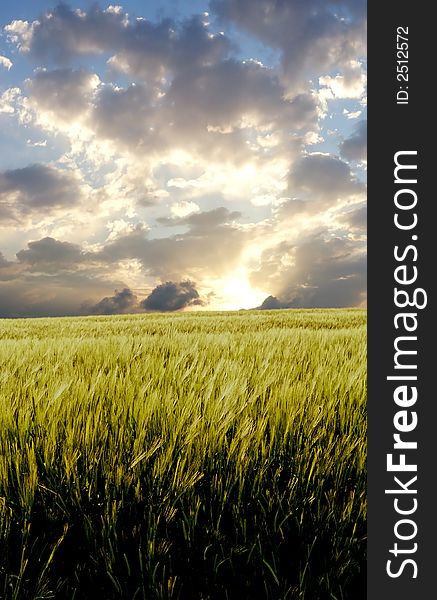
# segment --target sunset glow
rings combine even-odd
[[[277,298],[278,306],[353,306],[365,303],[366,275],[366,67],[365,8],[360,2],[341,1],[332,6],[322,0],[279,2],[267,0],[232,0],[143,2],[128,0],[119,6],[80,1],[60,5],[25,0],[14,8],[1,8],[0,79],[0,317],[97,314],[103,305],[117,312],[142,312],[152,291],[161,285],[180,302],[158,305],[156,309],[222,310],[258,307],[269,295]]]

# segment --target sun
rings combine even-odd
[[[234,274],[220,280],[219,284],[215,286],[216,292],[208,306],[208,310],[229,310],[250,309],[261,305],[261,304],[268,294],[267,292],[258,288],[254,288],[250,283],[246,272],[239,274]]]

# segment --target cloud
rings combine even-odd
[[[1,251],[0,254],[0,282],[8,281],[15,279],[20,270],[16,262],[8,261],[5,257]]]
[[[301,93],[290,99],[285,99],[285,89],[273,70],[265,67],[254,61],[239,62],[231,58],[207,67],[187,70],[174,79],[168,91],[167,99],[171,102],[175,102],[177,106],[185,108],[185,117],[190,116],[190,122],[196,118],[199,122],[213,130],[225,132],[255,126],[272,126],[277,129],[287,126],[297,130],[317,125],[317,101],[312,95]]]
[[[148,239],[148,232],[141,227],[106,244],[100,251],[93,254],[94,260],[109,264],[125,259],[136,259],[140,261],[148,275],[162,280],[166,278],[179,279],[222,275],[238,263],[247,236],[246,232],[241,230],[231,222],[238,213],[233,213],[223,207],[190,215],[181,219],[169,218],[160,218],[159,222],[167,226],[184,224],[188,226],[188,232],[167,237]]]
[[[78,57],[104,54],[109,55],[108,63],[111,68],[147,80],[160,79],[165,69],[179,70],[186,64],[206,65],[217,61],[227,56],[233,46],[229,39],[223,34],[212,34],[208,28],[209,24],[205,14],[195,15],[179,24],[170,19],[166,19],[153,23],[143,18],[131,19],[127,13],[122,10],[102,10],[97,4],[84,11],[75,10],[64,4],[58,4],[54,9],[46,11],[35,22],[15,21],[6,26],[5,30],[11,42],[15,43],[20,50],[39,60],[46,59],[57,65],[65,66]]]
[[[84,250],[78,245],[47,237],[40,240],[29,242],[26,249],[17,252],[17,261],[9,261],[0,252],[0,317],[28,317],[68,315],[102,315],[135,313],[147,310],[173,311],[195,306],[203,306],[207,303],[199,294],[194,283],[188,280],[178,282],[168,281],[159,285],[140,303],[137,296],[130,287],[122,284],[115,277],[124,260],[122,256],[105,261],[101,254]],[[114,283],[117,287],[113,295],[107,294],[108,288],[114,289]]]
[[[361,63],[355,60],[352,60],[344,66],[342,75],[330,76],[321,76],[318,83],[325,88],[320,92],[328,99],[332,98],[341,99],[358,99],[362,98],[365,92],[367,79],[362,67]],[[326,93],[329,89],[329,94]]]
[[[283,196],[273,203],[272,213],[274,219],[273,223],[287,223],[292,225],[298,223],[301,228],[307,229],[311,219],[317,221],[325,226],[329,224],[335,208],[337,215],[342,215],[347,206],[365,198],[366,186],[356,178],[349,165],[338,157],[324,153],[310,153],[302,156],[295,161],[288,175],[288,189],[284,191]]]
[[[174,218],[182,218],[196,212],[199,212],[200,210],[199,206],[195,203],[191,201],[182,200],[182,201],[174,203],[171,207],[171,212]]]
[[[158,80],[167,72],[180,72],[195,67],[199,68],[217,63],[226,58],[234,47],[228,37],[222,33],[212,33],[209,29],[209,23],[205,14],[193,16],[179,23],[169,19],[165,19],[155,24],[145,20],[139,20],[127,26],[123,39],[113,56],[108,61],[109,67],[144,81]]]
[[[310,206],[309,202],[298,198],[288,198],[277,205],[274,209],[274,213],[275,217],[279,220],[286,220],[290,219],[298,214],[303,212],[307,212],[310,210]]]
[[[365,8],[364,0],[212,0],[212,24],[205,13],[184,20],[162,19],[155,22],[129,15],[120,7],[75,9],[61,3],[32,22],[13,21],[4,30],[20,55],[20,68],[37,67],[22,86],[4,91],[0,99],[0,118],[19,131],[24,156],[52,157],[54,163],[22,165],[0,173],[0,222],[6,258],[0,258],[0,293],[9,300],[0,301],[1,314],[18,315],[68,314],[134,312],[147,309],[139,306],[145,291],[159,284],[146,300],[159,306],[200,306],[197,289],[211,296],[211,308],[254,306],[271,293],[266,305],[320,305],[324,289],[327,302],[340,303],[335,291],[344,290],[346,302],[361,302],[362,280],[359,261],[364,255],[364,186],[355,175],[362,165],[350,166],[349,160],[363,161],[363,125],[344,140],[339,132],[339,156],[307,151],[309,145],[323,142],[322,119],[335,98],[360,98],[364,90]],[[266,65],[255,59],[242,60],[232,40],[238,29],[250,34],[243,51],[263,46]],[[220,19],[230,23],[229,36],[216,31]],[[35,148],[24,140],[48,140],[45,148]],[[354,103],[348,101],[347,117],[358,114]],[[329,272],[329,260],[338,267]]]
[[[197,234],[208,234],[211,230],[233,222],[241,216],[240,211],[230,211],[225,207],[219,207],[212,210],[200,212],[196,211],[182,217],[170,217],[158,218],[157,220],[160,224],[168,226],[188,225],[191,226],[191,230]]]
[[[47,214],[63,209],[68,211],[78,204],[83,200],[85,193],[83,184],[74,172],[40,164],[36,164],[21,168],[0,172],[0,220],[22,222],[23,217],[33,216],[41,219]]]
[[[261,305],[257,308],[261,310],[271,310],[276,309],[287,308],[284,304],[279,301],[276,297],[270,295],[263,301]]]
[[[11,115],[13,114],[17,114],[17,108],[20,104],[22,99],[21,96],[21,92],[20,88],[14,87],[5,90],[0,97],[0,113]]]
[[[106,294],[121,282],[112,281],[104,282],[97,278],[83,276],[76,274],[68,276],[60,274],[31,276],[27,273],[23,273],[3,282],[0,275],[0,318],[39,317],[73,316],[84,315],[83,308],[84,298],[92,298],[96,300]]]
[[[353,112],[346,110],[348,109],[343,109],[343,113],[346,117],[346,118],[350,120],[352,119],[356,119],[360,117],[362,113],[362,110],[352,111]]]
[[[138,305],[137,296],[129,288],[125,288],[121,291],[115,290],[115,294],[111,297],[105,297],[93,306],[89,307],[85,305],[83,307],[85,314],[105,315],[122,314],[126,314],[138,311]]]
[[[170,147],[172,143],[170,138],[169,123],[163,121],[162,111],[157,109],[154,102],[159,102],[158,91],[145,84],[132,84],[122,89],[113,85],[103,86],[98,90],[87,125],[97,138],[113,142],[116,149],[136,154],[143,153],[143,154],[161,152]]]
[[[68,63],[73,56],[93,54],[100,54],[112,40],[116,44],[124,28],[125,15],[111,11],[103,11],[96,5],[85,12],[72,9],[67,5],[60,2],[55,8],[44,13],[35,21],[31,23],[21,20],[14,20],[4,28],[11,42],[16,43],[21,52],[29,53],[39,59],[51,59],[59,63]]]
[[[294,193],[299,192],[307,194],[310,199],[315,198],[322,199],[328,203],[340,198],[344,198],[351,195],[363,193],[365,188],[364,185],[355,179],[348,164],[337,157],[330,155],[319,153],[313,153],[303,157],[303,158],[296,162],[291,171],[289,181],[289,189]]]
[[[358,123],[352,135],[344,140],[340,145],[340,153],[343,158],[350,161],[367,161],[367,121],[363,120]]]
[[[353,232],[358,232],[364,234],[367,228],[367,203],[360,203],[352,206],[351,209],[341,215],[340,221],[347,226],[348,229]]]
[[[86,125],[100,139],[111,141],[123,150],[153,156],[178,149],[198,157],[203,161],[207,160],[233,164],[251,159],[264,161],[265,147],[263,143],[266,135],[276,133],[276,144],[269,148],[268,159],[278,151],[290,150],[297,142],[288,132],[289,128],[298,133],[317,128],[318,108],[318,99],[310,94],[300,94],[290,99],[285,99],[285,90],[274,72],[251,61],[244,63],[229,59],[214,64],[203,66],[192,64],[170,75],[168,85],[165,89],[145,83],[132,83],[122,88],[109,85],[100,86],[94,98],[93,108]]]
[[[42,70],[36,73],[35,77],[27,82],[33,107],[38,111],[45,111],[51,113],[57,118],[69,124],[72,120],[79,119],[90,107],[92,98],[98,86],[100,81],[98,76],[85,70],[58,69],[53,71]]]
[[[2,252],[0,252],[0,269],[5,267],[9,265],[10,264],[9,261],[6,260]]]
[[[83,250],[79,245],[47,237],[39,240],[28,242],[27,248],[16,253],[17,261],[8,261],[0,254],[0,317],[34,317],[76,315],[84,314],[84,306],[93,307],[100,297],[109,296],[110,291],[116,289],[124,289],[125,285],[118,279],[114,269],[94,262],[92,253]]]
[[[328,72],[333,68],[340,69],[361,54],[365,54],[366,42],[366,0],[336,0],[333,4],[322,0],[211,0],[210,5],[212,10],[226,22],[231,22],[281,52],[282,65],[286,78],[295,83],[299,77]]]
[[[35,60],[48,58],[60,68],[52,70],[39,70],[27,84],[30,95],[29,107],[34,110],[36,122],[49,129],[58,127],[64,134],[77,136],[83,127],[98,140],[113,142],[117,150],[151,157],[178,149],[209,160],[236,163],[251,159],[262,160],[295,147],[297,131],[308,140],[308,130],[317,136],[319,101],[315,95],[301,90],[288,94],[276,71],[254,60],[240,61],[230,56],[234,46],[224,34],[213,33],[205,15],[198,15],[181,22],[166,20],[154,23],[144,20],[132,20],[122,11],[104,11],[95,6],[86,11],[74,10],[65,5],[59,5],[31,24],[15,21],[5,28],[11,40]],[[65,67],[75,57],[101,53],[111,54],[107,62],[112,70],[122,71],[129,81],[122,87],[102,82],[96,74]],[[265,144],[272,139],[276,139],[276,144]]]
[[[205,304],[205,301],[201,299],[197,291],[194,283],[190,281],[184,281],[177,283],[169,281],[156,287],[151,293],[140,305],[147,311],[158,311],[163,312],[176,311],[193,306],[201,306]]]
[[[26,143],[30,146],[33,147],[47,147],[47,140],[35,141],[30,140],[32,139],[28,139]]]
[[[12,68],[13,64],[13,62],[8,58],[2,55],[0,55],[0,66],[8,70],[8,71]]]
[[[60,241],[50,237],[47,237],[37,241],[29,242],[27,250],[21,250],[16,254],[17,258],[21,263],[25,263],[30,267],[40,271],[49,272],[58,271],[59,269],[74,268],[77,264],[83,260],[84,256],[79,245]]]
[[[347,238],[331,237],[324,232],[315,232],[296,244],[281,243],[265,251],[261,258],[260,268],[252,273],[251,280],[253,284],[268,286],[274,294],[263,302],[262,308],[315,307],[345,307],[359,305],[365,301],[366,291],[366,255],[364,246]]]

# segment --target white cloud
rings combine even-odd
[[[305,145],[312,145],[320,143],[324,141],[322,136],[320,136],[317,132],[311,131],[307,133],[306,133],[303,139]]]
[[[19,20],[13,20],[10,24],[6,25],[4,29],[7,35],[8,40],[12,43],[16,44],[20,51],[25,52],[29,52],[29,45],[32,35],[33,25],[28,23],[27,21]]]
[[[335,76],[331,76],[327,75],[319,77],[319,84],[322,88],[321,93],[323,98],[330,99],[359,99],[363,97],[366,89],[366,75],[363,71],[361,63],[353,59],[344,67],[343,74],[339,74]]]
[[[26,143],[27,143],[28,146],[35,147],[47,147],[47,140],[38,141],[34,142],[32,140],[28,139]]]
[[[4,67],[5,69],[9,70],[12,68],[13,64],[13,62],[8,58],[2,55],[0,55],[0,66]]]
[[[185,217],[189,215],[200,211],[200,207],[195,203],[191,201],[180,201],[172,204],[170,209],[173,216],[178,217]]]
[[[356,119],[360,117],[362,113],[362,111],[360,110],[354,111],[350,111],[346,109],[344,109],[343,112],[347,119],[351,120],[352,119]]]
[[[131,223],[123,219],[115,219],[117,220],[107,222],[106,226],[109,231],[109,234],[106,241],[112,241],[129,234],[130,233],[135,230],[135,226]]]
[[[17,108],[20,102],[21,96],[21,92],[20,88],[14,87],[6,90],[0,97],[0,113],[10,114],[14,114],[17,112]]]

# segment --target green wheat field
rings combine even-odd
[[[77,318],[0,320],[0,598],[7,600],[58,598],[62,599],[195,600],[257,599],[284,600],[357,600],[365,597],[366,527],[366,312],[358,308],[131,315]]]

